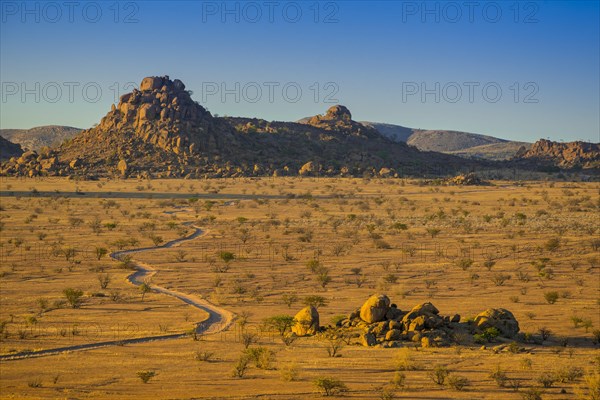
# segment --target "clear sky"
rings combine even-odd
[[[193,93],[193,98],[217,115],[251,116],[272,120],[293,120],[320,113],[336,102],[347,105],[356,120],[384,122],[419,128],[463,130],[515,140],[534,141],[538,139],[600,141],[600,125],[600,9],[598,1],[543,1],[537,2],[495,1],[395,1],[275,1],[239,2],[203,1],[168,1],[27,2],[2,0],[0,38],[1,128],[24,128],[53,124],[87,128],[100,121],[120,94],[130,91],[130,82],[138,84],[145,75],[165,75],[182,80]]]

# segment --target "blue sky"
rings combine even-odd
[[[1,128],[25,128],[53,123],[87,128],[99,121],[119,95],[130,91],[130,82],[139,83],[144,76],[165,75],[183,80],[195,99],[216,115],[255,116],[270,120],[293,120],[322,112],[336,102],[346,105],[356,119],[391,123],[418,128],[464,130],[516,140],[533,141],[537,139],[600,141],[600,30],[599,1],[479,2],[470,9],[463,2],[413,1],[364,2],[360,1],[255,2],[187,1],[81,2],[70,10],[64,2],[25,2],[2,1],[0,34]]]

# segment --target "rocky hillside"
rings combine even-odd
[[[462,157],[467,158],[483,159],[497,161],[508,160],[514,157],[521,148],[529,149],[531,147],[531,143],[524,142],[508,141],[509,142],[495,143],[477,146],[472,147],[460,150],[446,152],[447,154],[451,154]]]
[[[19,157],[23,152],[23,151],[20,145],[12,142],[8,140],[1,136],[0,137],[0,160],[6,160],[12,157]]]
[[[51,147],[60,145],[64,141],[72,138],[83,130],[82,129],[66,126],[59,126],[51,125],[49,126],[42,126],[29,129],[0,129],[0,135],[12,142],[20,144],[23,149],[39,151],[44,147]]]
[[[523,161],[540,165],[565,169],[596,169],[600,168],[600,144],[583,142],[579,141],[562,143],[542,139],[534,143],[529,150],[522,148],[514,158],[518,161]]]
[[[531,144],[524,142],[516,142],[485,135],[458,131],[440,130],[425,130],[410,128],[398,125],[370,122],[360,122],[364,125],[376,129],[385,136],[397,142],[404,142],[423,151],[432,151],[446,153],[468,158],[479,158],[497,161],[511,159],[522,146],[528,148]]]
[[[144,78],[139,90],[123,95],[96,127],[84,131],[57,147],[28,158],[13,159],[3,164],[1,172],[6,175],[48,175],[93,177],[108,176],[203,177],[249,176],[254,175],[351,175],[355,176],[372,175],[393,176],[397,174],[447,174],[483,165],[447,155],[421,152],[403,143],[395,143],[382,135],[376,130],[353,121],[349,110],[342,106],[334,106],[323,116],[312,117],[304,124],[244,118],[216,118],[191,98],[183,83],[165,76]]]

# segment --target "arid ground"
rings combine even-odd
[[[280,178],[199,180],[143,180],[79,181],[63,179],[1,179],[0,253],[0,398],[143,399],[223,398],[304,399],[324,396],[313,382],[329,376],[346,384],[343,398],[364,399],[570,399],[577,398],[598,399],[600,364],[600,242],[599,235],[600,187],[599,183],[493,181],[487,186],[448,186],[410,179]],[[318,335],[285,343],[277,332],[264,326],[263,320],[280,314],[296,315],[308,296],[321,296],[320,325],[327,326],[357,309],[374,293],[385,293],[404,312],[421,303],[432,302],[444,316],[458,313],[464,321],[489,308],[505,308],[514,313],[522,333],[512,340],[498,339],[483,343],[464,336],[448,346],[424,348],[407,340],[397,348],[365,347],[352,338],[342,342],[335,358],[327,354],[332,342]],[[250,363],[242,378],[232,374],[246,346],[269,355],[262,363]],[[235,314],[231,324],[225,317],[215,323],[201,304]],[[443,365],[453,378],[436,385],[430,375]],[[143,284],[133,285],[127,278],[140,266],[147,268]],[[145,248],[114,261],[109,255],[116,250]],[[69,351],[71,346],[110,342],[95,348]],[[319,273],[310,270],[311,260],[319,260]],[[203,320],[207,333],[192,333]],[[162,340],[130,340],[181,334]],[[49,355],[35,352],[66,347]],[[170,241],[188,237],[185,241],[166,247]],[[152,290],[177,292],[181,298]],[[456,377],[469,384],[459,388]]]

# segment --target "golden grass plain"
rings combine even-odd
[[[231,371],[243,350],[239,322],[217,334],[137,344],[119,345],[49,356],[0,361],[0,397],[5,398],[134,399],[226,398],[301,399],[322,397],[312,382],[319,377],[332,376],[349,386],[343,398],[470,399],[520,399],[532,388],[541,390],[543,399],[574,399],[585,385],[583,377],[542,388],[538,380],[541,374],[575,366],[588,375],[598,371],[600,353],[592,333],[600,327],[600,257],[598,251],[599,183],[493,181],[490,186],[440,186],[407,179],[285,178],[80,181],[61,179],[1,179],[0,318],[2,325],[0,355],[106,341],[187,332],[209,315],[172,297],[151,292],[144,295],[126,279],[132,272],[104,255],[98,261],[95,248],[149,247],[192,233],[182,222],[192,222],[204,230],[204,234],[175,248],[150,250],[133,256],[135,260],[147,263],[159,270],[150,283],[200,297],[248,319],[245,329],[260,334],[257,345],[270,349],[276,354],[271,369],[250,368],[244,378],[233,378]],[[372,293],[385,293],[404,311],[429,300],[445,315],[460,314],[464,320],[490,308],[506,308],[514,313],[523,332],[534,335],[543,327],[552,333],[542,345],[521,342],[527,353],[493,352],[494,343],[431,348],[419,348],[406,341],[403,349],[346,345],[338,357],[328,357],[325,342],[314,337],[300,338],[288,346],[260,327],[265,318],[280,314],[295,315],[307,295],[323,296],[328,304],[319,308],[321,325],[328,325],[333,317],[355,311]],[[451,373],[466,377],[470,384],[462,391],[434,384],[427,374],[438,364],[446,365]],[[409,352],[416,368],[405,372],[405,387],[391,386],[399,351]],[[315,257],[328,268],[331,281],[323,287],[305,264]],[[68,287],[84,291],[81,308],[70,308],[63,293]],[[501,388],[488,376],[497,365],[506,372],[512,384]],[[294,364],[299,379],[284,381],[281,373]],[[145,385],[136,373],[149,370],[157,374]],[[227,266],[218,256],[222,250],[236,255]],[[196,352],[211,352],[211,361],[197,361]],[[544,295],[557,291],[558,300],[550,305]],[[107,288],[100,287],[99,276],[110,276]],[[284,297],[298,297],[289,308]]]

